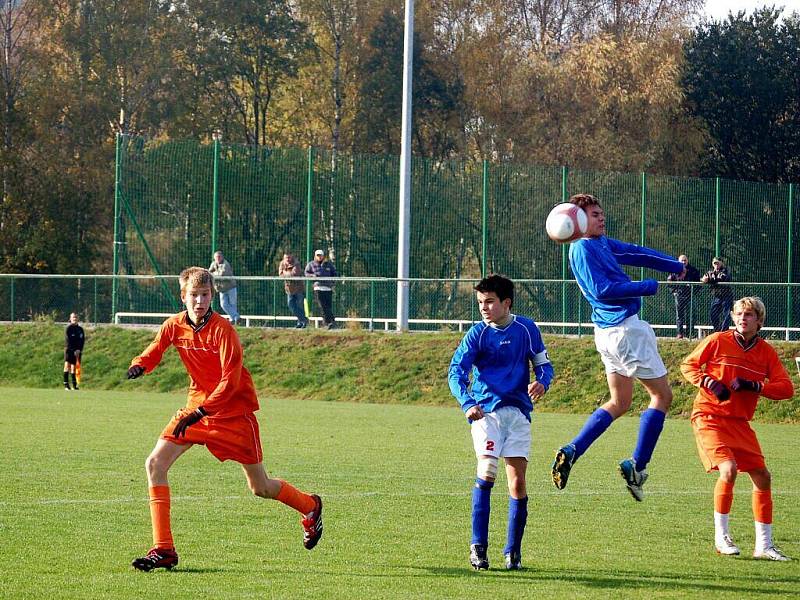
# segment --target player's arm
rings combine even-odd
[[[717,335],[711,335],[701,341],[695,349],[681,361],[680,369],[685,379],[699,388],[707,390],[711,394],[720,402],[724,402],[730,399],[730,391],[727,385],[706,373],[704,367],[718,350],[719,346],[716,342]]]
[[[576,277],[590,295],[602,301],[654,295],[658,288],[658,282],[651,279],[640,281],[613,281],[607,278],[607,267],[603,262],[599,252],[595,252],[596,247],[591,247],[587,244],[573,244],[570,250],[570,262]]]
[[[542,339],[540,330],[534,325],[529,331],[531,338],[531,346],[529,350],[529,359],[534,368],[535,381],[531,383],[528,391],[532,398],[537,398],[546,393],[549,388],[554,376],[554,370],[545,346]]]
[[[794,394],[794,387],[790,377],[785,367],[776,353],[772,351],[768,367],[767,381],[762,384],[761,395],[773,400],[784,400],[792,398]]]
[[[152,372],[160,362],[166,349],[172,344],[173,334],[172,322],[168,321],[162,325],[153,341],[141,354],[132,360],[127,373],[128,379],[135,379],[146,373]]]
[[[469,389],[469,374],[473,365],[479,349],[479,337],[478,326],[474,326],[467,333],[460,343],[453,356],[448,371],[448,384],[451,392],[458,402],[465,413],[472,408],[478,406],[478,402],[471,396]]]
[[[221,377],[217,386],[202,404],[201,408],[209,415],[219,412],[230,399],[238,387],[243,367],[243,350],[237,334],[233,329],[221,330],[217,333],[220,337],[219,352],[219,358],[221,366]]]
[[[671,256],[653,249],[646,247],[619,241],[611,238],[607,238],[611,249],[618,263],[630,266],[649,268],[664,272],[679,274],[683,272],[684,266],[681,262]]]

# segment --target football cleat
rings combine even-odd
[[[148,572],[158,568],[163,568],[170,570],[178,564],[178,555],[174,549],[162,549],[154,547],[148,553],[145,557],[134,559],[131,564],[136,569],[141,571]]]
[[[521,552],[513,551],[505,555],[505,568],[508,570],[518,570],[522,569],[521,560]]]
[[[739,555],[740,551],[729,534],[724,534],[721,536],[715,538],[715,549],[718,554],[728,556]]]
[[[761,550],[756,549],[753,554],[753,558],[777,561],[788,561],[793,560],[781,551],[773,545]]]
[[[628,489],[635,500],[641,502],[645,496],[642,488],[648,477],[646,469],[637,472],[635,462],[632,458],[621,461],[618,468],[620,473],[624,479]]]
[[[554,484],[557,489],[562,490],[566,487],[570,471],[574,463],[576,451],[574,444],[567,444],[559,449],[552,465],[552,479]]]
[[[489,562],[487,552],[487,546],[480,544],[471,544],[470,549],[470,565],[476,570],[489,570]]]
[[[315,508],[302,519],[301,523],[304,529],[303,544],[306,549],[311,550],[316,546],[323,534],[322,507],[322,499],[315,494],[311,496],[315,501]]]

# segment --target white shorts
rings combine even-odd
[[[606,373],[618,373],[627,377],[635,377],[641,379],[654,379],[667,375],[667,370],[659,354],[655,334],[648,323],[639,319],[637,315],[632,315],[616,326],[608,328],[594,327],[595,344],[604,364]]]
[[[531,424],[528,420],[517,408],[506,406],[498,409],[494,412],[486,413],[484,417],[471,423],[471,433],[476,456],[508,457],[512,458],[521,457],[528,459],[531,445]]]

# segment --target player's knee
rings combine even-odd
[[[736,463],[732,461],[730,461],[718,467],[720,479],[728,483],[734,483],[737,477],[738,469]]]
[[[756,488],[763,490],[771,489],[771,474],[767,467],[750,472],[750,476]]]
[[[495,481],[498,469],[498,458],[490,456],[483,456],[478,459],[477,468],[477,476],[486,481]]]
[[[155,476],[165,474],[167,470],[165,461],[157,454],[153,453],[147,457],[145,464],[145,468],[148,475],[151,479]]]

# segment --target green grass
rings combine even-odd
[[[447,368],[462,335],[455,333],[423,333],[410,335],[357,331],[325,331],[240,328],[239,332],[245,349],[245,364],[252,374],[258,391],[282,398],[314,400],[451,406],[453,401],[447,386]],[[580,339],[546,335],[545,339],[556,373],[554,384],[538,405],[541,412],[587,413],[608,399],[608,390],[602,366],[591,335]],[[34,324],[0,325],[0,386],[45,388],[60,385],[63,363],[63,327],[38,322]],[[83,364],[85,388],[95,390],[132,389],[124,377],[131,358],[139,354],[153,338],[154,330],[111,327],[88,329]],[[697,389],[686,382],[679,372],[680,360],[694,348],[693,342],[669,339],[660,341],[659,350],[668,369],[674,395],[671,416],[688,416]],[[168,350],[160,368],[137,384],[137,389],[164,392],[185,390],[188,379],[174,349]],[[800,422],[800,395],[791,400],[777,403],[762,399],[755,418],[764,422]],[[798,354],[798,343],[773,342],[799,390],[800,385],[793,357]],[[644,388],[636,385],[634,400],[634,411],[647,405]]]
[[[259,413],[267,467],[272,475],[285,478],[303,489],[320,493],[325,499],[325,536],[311,553],[302,548],[297,514],[281,504],[251,497],[238,464],[217,462],[204,448],[195,448],[182,457],[171,472],[173,527],[182,562],[174,572],[138,573],[128,564],[151,544],[144,461],[164,423],[184,401],[184,394],[4,388],[0,396],[0,541],[0,597],[5,598],[455,598],[698,598],[795,597],[800,586],[800,562],[774,563],[749,560],[754,540],[748,483],[743,476],[737,487],[732,518],[733,535],[745,553],[742,558],[721,558],[712,551],[712,491],[715,478],[704,473],[697,459],[688,421],[669,419],[651,467],[645,503],[634,503],[616,472],[616,461],[630,453],[639,419],[622,417],[575,467],[567,490],[558,493],[550,484],[549,467],[554,450],[581,426],[582,415],[536,414],[533,424],[533,447],[529,471],[530,516],[523,546],[524,571],[511,573],[500,569],[508,508],[503,478],[494,490],[490,548],[492,570],[476,574],[468,566],[470,496],[475,466],[467,426],[458,408],[264,399]],[[796,449],[797,425],[756,424],[774,479],[776,541],[787,554],[800,557],[800,461]]]

